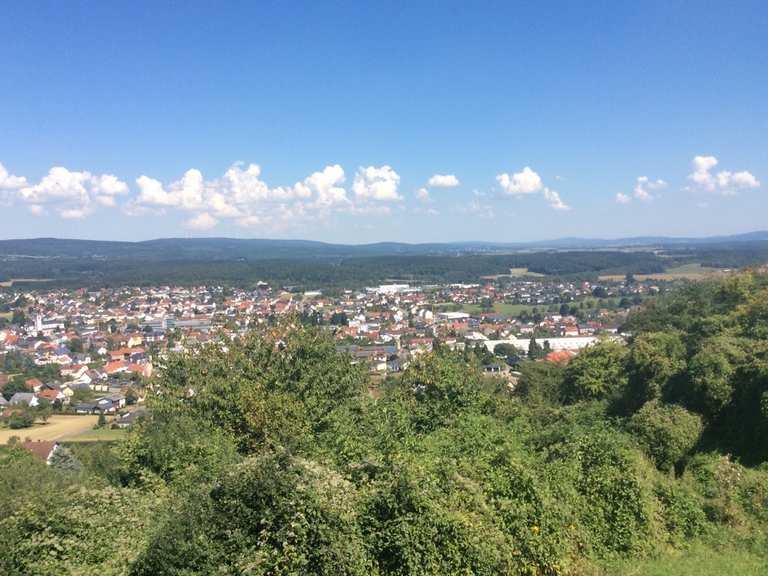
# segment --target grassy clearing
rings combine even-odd
[[[501,274],[486,276],[482,276],[482,279],[495,280],[502,278],[512,278],[535,277],[539,278],[547,276],[544,274],[529,271],[528,268],[511,268],[509,274]]]
[[[124,437],[127,431],[126,429],[120,429],[103,428],[99,429],[95,429],[87,430],[77,435],[65,438],[67,442],[75,443],[86,442],[110,442],[120,440]]]
[[[761,556],[749,551],[728,549],[720,550],[702,545],[694,546],[687,550],[675,555],[666,555],[655,559],[627,561],[605,566],[601,575],[630,576],[719,576],[725,574],[730,574],[742,576],[765,576],[768,572],[768,558]]]
[[[662,273],[650,274],[639,274],[635,275],[636,279],[641,281],[646,280],[671,281],[676,280],[699,280],[726,273],[725,271],[715,268],[705,267],[697,263],[692,263],[671,268]],[[605,281],[623,281],[626,275],[603,275],[598,278]]]
[[[32,440],[57,441],[67,439],[93,429],[99,418],[94,415],[52,415],[46,424],[38,423],[32,427],[14,430],[8,428],[0,430],[0,444],[6,444],[11,437],[16,436],[24,440],[28,438]]]

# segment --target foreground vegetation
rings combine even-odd
[[[44,466],[16,447],[0,453],[0,573],[12,575],[373,574],[684,574],[757,573],[768,561],[768,288],[765,278],[741,274],[718,283],[694,284],[631,315],[626,328],[634,335],[628,346],[605,341],[585,351],[565,367],[545,362],[524,362],[521,382],[513,394],[504,383],[482,377],[475,354],[438,350],[413,362],[399,378],[386,380],[371,398],[367,374],[336,353],[333,342],[317,330],[288,323],[223,348],[210,346],[166,363],[151,399],[152,418],[139,424],[121,443],[71,445],[80,466]]]

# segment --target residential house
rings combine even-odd
[[[60,443],[53,441],[44,441],[39,440],[35,441],[30,441],[19,443],[18,446],[32,453],[36,457],[44,461],[50,465],[52,457],[56,451],[60,449]]]
[[[37,407],[39,403],[38,399],[34,393],[16,392],[11,398],[9,402],[10,406],[20,406]]]

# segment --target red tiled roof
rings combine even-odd
[[[39,458],[46,460],[54,448],[57,444],[57,442],[51,441],[41,441],[29,441],[20,443],[19,446],[29,451],[34,455]]]
[[[546,355],[545,360],[549,362],[561,363],[565,363],[569,361],[573,354],[566,350],[561,350],[557,351],[552,351]]]

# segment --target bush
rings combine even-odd
[[[28,412],[14,412],[9,418],[8,422],[10,429],[20,429],[32,427],[34,423],[35,419],[33,415]]]
[[[660,505],[662,518],[670,541],[673,545],[680,546],[686,545],[692,539],[703,534],[706,530],[707,518],[700,501],[692,492],[674,484],[659,484],[654,491]]]
[[[627,382],[626,371],[624,363],[628,351],[624,345],[614,342],[604,341],[584,349],[573,359],[569,363],[565,369],[562,388],[563,399],[567,402],[592,399],[605,399],[614,397],[624,390]]]
[[[681,406],[664,404],[657,401],[653,401],[645,404],[629,421],[629,429],[660,470],[669,471],[683,460],[693,449],[698,441],[702,431],[703,425],[701,417],[688,411]]]

